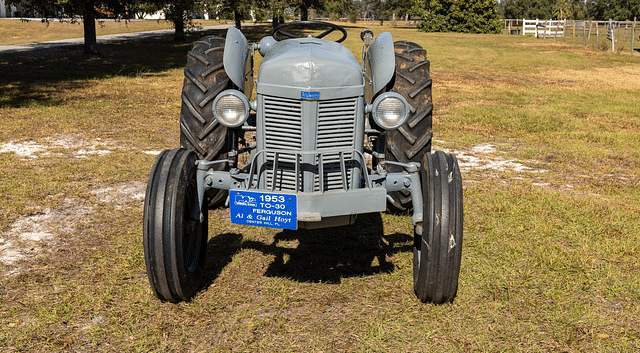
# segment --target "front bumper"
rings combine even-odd
[[[203,204],[206,190],[211,189],[231,190],[235,189],[278,194],[295,194],[297,198],[297,220],[300,228],[318,228],[352,223],[355,215],[360,214],[386,211],[387,192],[405,190],[411,194],[414,212],[411,220],[414,225],[422,222],[422,190],[418,163],[392,163],[405,168],[403,172],[387,174],[384,170],[374,171],[366,167],[365,155],[355,149],[347,152],[354,160],[347,162],[340,156],[338,171],[342,176],[342,187],[338,189],[325,190],[321,187],[312,192],[303,192],[303,187],[297,187],[293,190],[280,190],[276,189],[280,167],[278,161],[280,156],[287,156],[289,161],[294,160],[294,164],[288,163],[289,172],[293,172],[297,181],[299,172],[301,174],[310,169],[301,162],[311,156],[316,162],[314,167],[320,179],[317,185],[324,186],[323,175],[323,160],[327,160],[326,155],[338,154],[343,157],[346,151],[315,151],[309,152],[297,151],[265,150],[256,154],[253,158],[248,173],[237,169],[229,171],[217,171],[213,169],[216,164],[229,162],[227,160],[217,161],[199,160],[198,165],[197,181],[199,202]],[[258,173],[265,167],[256,162],[262,153],[275,156],[269,166],[271,173]],[[337,162],[331,162],[334,166]],[[260,180],[266,178],[271,180]]]

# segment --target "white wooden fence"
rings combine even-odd
[[[570,20],[538,20],[516,19],[504,19],[504,27],[505,33],[513,35],[532,35],[539,38],[555,38],[564,42],[569,41],[574,44],[581,43],[585,46],[591,45],[603,50],[611,49],[611,51],[618,52],[629,50],[632,55],[637,51],[640,29],[640,22],[635,17],[633,21],[614,21]]]
[[[538,38],[560,38],[564,36],[564,31],[566,20],[529,20],[523,19],[523,26],[522,35],[532,34]]]

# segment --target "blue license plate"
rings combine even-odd
[[[285,194],[237,190],[229,190],[231,222],[235,224],[258,226],[295,230],[297,227],[297,199],[295,194]]]

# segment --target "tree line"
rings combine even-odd
[[[499,4],[501,14],[503,18],[514,19],[561,19],[584,20],[614,20],[618,21],[631,20],[635,17],[640,17],[640,0],[528,0],[502,0]]]
[[[253,19],[260,21],[271,19],[274,28],[288,20],[295,18],[306,21],[313,11],[314,17],[334,19],[347,18],[353,22],[357,19],[362,18],[379,21],[416,16],[423,18],[418,27],[425,31],[453,31],[479,33],[495,32],[499,31],[498,4],[495,0],[8,0],[8,4],[21,6],[28,13],[46,20],[53,18],[65,18],[83,22],[85,39],[84,52],[90,54],[97,53],[96,36],[96,22],[105,19],[125,20],[140,15],[162,11],[166,19],[174,24],[176,41],[185,41],[185,28],[193,25],[193,15],[207,13],[211,18],[233,19],[239,29],[243,20]]]
[[[193,15],[207,13],[213,18],[228,19],[234,20],[236,27],[240,28],[242,21],[252,18],[258,21],[267,20],[268,16],[272,19],[274,27],[297,15],[303,20],[308,19],[310,10],[316,11],[324,15],[337,14],[341,17],[345,14],[356,19],[358,8],[357,3],[352,0],[8,0],[7,5],[21,6],[31,16],[40,17],[45,21],[55,18],[66,19],[72,22],[83,22],[85,36],[84,52],[88,54],[97,54],[96,37],[96,22],[107,19],[120,20],[125,20],[162,11],[166,20],[171,22],[175,29],[174,40],[179,41],[185,41],[185,29],[193,25]]]
[[[174,24],[176,41],[185,41],[185,29],[193,25],[193,15],[207,13],[211,18],[233,19],[237,28],[241,28],[241,22],[250,19],[261,21],[271,19],[274,28],[288,20],[295,18],[306,21],[310,16],[331,19],[346,18],[354,22],[357,18],[380,21],[413,17],[420,17],[418,29],[429,32],[500,33],[502,26],[499,18],[625,20],[640,15],[640,0],[413,0],[8,0],[9,4],[20,5],[28,11],[45,19],[63,17],[82,20],[85,34],[85,53],[97,53],[95,22],[107,18],[119,20],[131,18],[135,16],[163,11],[167,20]]]

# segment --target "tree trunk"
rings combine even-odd
[[[93,1],[87,1],[84,8],[83,15],[84,39],[84,53],[86,54],[93,55],[98,54],[95,21],[95,9]]]
[[[174,37],[174,41],[177,42],[184,42],[186,41],[185,37],[184,24],[184,20],[182,15],[181,13],[179,17],[177,13],[176,16],[173,21],[174,23],[175,30]]]
[[[308,19],[308,8],[304,1],[303,1],[300,6],[301,21],[307,21]]]
[[[272,4],[272,9],[271,7],[272,13],[272,28],[274,29],[278,26],[284,23],[284,17],[283,15],[284,9],[275,4]]]
[[[234,14],[235,26],[238,30],[241,30],[241,24],[242,16],[240,12],[236,10],[234,10]]]

